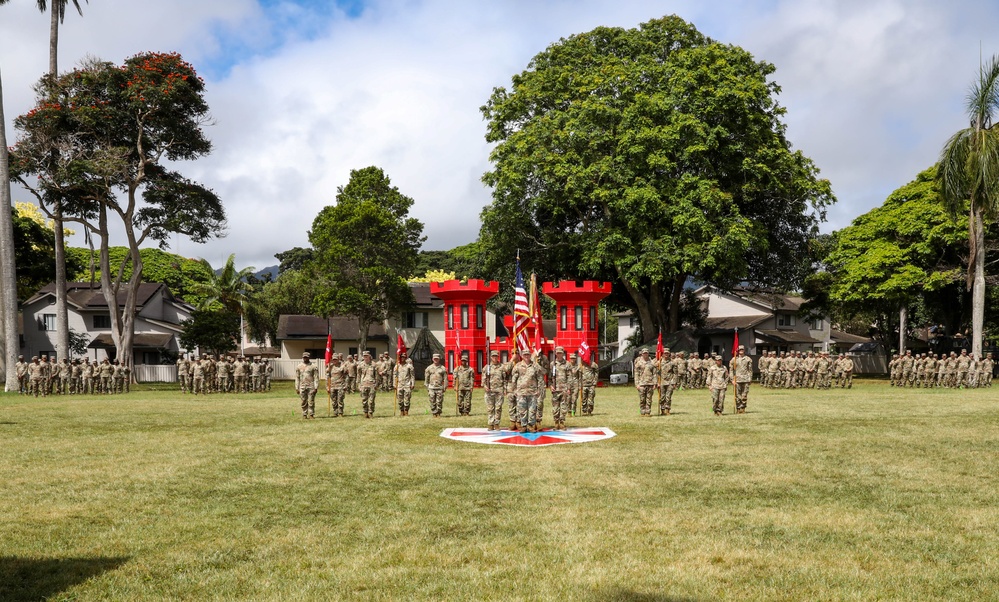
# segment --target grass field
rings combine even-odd
[[[569,426],[609,426],[618,436],[602,442],[528,449],[452,442],[437,436],[446,426],[486,426],[481,392],[475,392],[472,418],[429,418],[425,392],[417,391],[411,417],[394,419],[388,396],[380,397],[376,419],[326,417],[325,399],[316,421],[302,421],[289,383],[279,383],[270,395],[189,397],[166,385],[144,387],[126,396],[32,399],[9,394],[0,398],[0,600],[319,600],[346,599],[405,600],[999,600],[998,391],[894,390],[882,382],[861,382],[849,391],[751,391],[748,415],[714,417],[707,391],[678,392],[672,417],[639,418],[634,388],[600,389],[593,418],[570,419]],[[360,410],[359,396],[348,396],[348,415]],[[735,406],[730,389],[727,413]]]

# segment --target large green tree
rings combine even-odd
[[[183,348],[190,350],[197,348],[203,353],[209,353],[220,356],[236,349],[241,323],[239,314],[220,307],[215,309],[198,309],[192,312],[191,318],[182,322],[183,331],[180,336],[180,343]]]
[[[200,260],[188,258],[153,247],[148,247],[140,249],[140,256],[142,261],[143,281],[166,284],[174,295],[195,306],[201,305],[207,296],[202,285],[208,284],[214,276],[211,266]],[[94,269],[92,279],[99,282],[101,278],[98,253],[89,249],[76,247],[69,247],[66,254],[68,266],[67,270],[69,278],[81,281],[91,281],[90,267]],[[129,248],[121,246],[113,246],[108,249],[109,263],[112,273],[116,273],[121,266],[124,279],[130,279],[132,274]]]
[[[680,297],[688,277],[725,286],[744,280],[784,290],[798,286],[808,267],[800,260],[828,204],[834,201],[828,181],[819,179],[813,161],[791,149],[782,120],[785,111],[775,100],[780,88],[769,79],[775,68],[738,47],[716,43],[676,16],[646,22],[636,29],[602,27],[558,41],[533,58],[525,71],[513,77],[511,88],[496,88],[482,111],[488,122],[487,140],[496,145],[490,157],[495,167],[482,178],[493,190],[493,202],[483,210],[480,238],[491,260],[511,266],[518,248],[526,266],[547,278],[601,278],[615,281],[616,301],[637,311],[646,340],[679,327]]]
[[[260,290],[252,294],[250,301],[246,306],[246,323],[249,336],[256,341],[276,341],[278,321],[281,315],[308,315],[313,313],[313,301],[324,285],[323,280],[314,276],[308,269],[288,269],[281,272],[277,280],[263,284]]]
[[[230,254],[222,268],[216,271],[212,269],[210,263],[205,259],[200,260],[204,269],[209,272],[209,278],[207,282],[194,284],[194,292],[203,296],[199,309],[206,310],[215,305],[219,306],[227,312],[237,315],[239,319],[239,346],[242,353],[243,331],[243,320],[245,312],[245,307],[250,297],[251,288],[247,280],[255,271],[255,267],[247,267],[240,269],[235,268],[235,254]]]
[[[944,323],[952,333],[961,327],[961,309],[959,283],[966,252],[967,218],[960,218],[956,221],[951,218],[935,184],[936,170],[932,168],[920,173],[917,178],[893,192],[882,205],[858,217],[847,227],[835,233],[832,248],[824,262],[824,269],[808,279],[806,288],[812,298],[825,295],[831,312],[845,317],[864,316],[879,327],[875,333],[889,349],[898,343],[901,350],[910,329],[905,323],[912,308],[921,307],[924,319],[936,324]],[[926,315],[925,308],[943,308],[938,299],[942,296],[949,300],[948,310]]]
[[[198,243],[225,231],[226,224],[222,201],[212,191],[172,169],[181,161],[198,159],[212,150],[203,128],[211,122],[203,83],[191,65],[174,53],[143,53],[127,59],[122,66],[92,59],[82,67],[53,79],[44,77],[37,87],[37,106],[14,122],[21,132],[10,162],[13,174],[45,206],[58,200],[63,206],[64,220],[82,224],[85,234],[99,241],[101,289],[109,306],[121,309],[112,313],[111,330],[118,357],[131,358],[137,287],[142,278],[141,245],[154,240],[165,246],[171,234],[180,232]],[[111,219],[119,220],[129,251],[130,277],[124,278],[124,263],[112,272],[109,260]]]
[[[971,125],[955,133],[946,143],[939,160],[938,177],[944,200],[954,215],[964,210],[968,215],[968,237],[969,246],[967,288],[972,291],[972,352],[981,358],[985,308],[985,239],[986,221],[994,220],[999,214],[999,133],[993,127],[993,120],[999,112],[999,56],[993,56],[988,63],[981,66],[977,80],[973,83],[967,97],[966,108]]]
[[[412,295],[407,283],[416,266],[418,251],[423,241],[423,223],[408,215],[414,200],[402,194],[381,168],[373,166],[351,171],[347,185],[338,188],[335,203],[322,209],[314,221],[308,237],[315,253],[310,266],[314,277],[322,281],[324,285],[314,298],[312,311],[319,316],[344,315],[357,317],[359,324],[359,349],[365,349],[370,326],[384,319],[392,312],[412,304]]]

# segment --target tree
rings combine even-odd
[[[66,301],[67,289],[67,274],[65,240],[61,199],[53,198],[52,213],[54,236],[54,261],[56,300],[56,349],[57,357],[67,357],[71,342],[70,330],[68,324],[68,310]],[[54,81],[58,76],[58,37],[59,27],[64,21],[68,0],[53,0],[49,3],[45,0],[37,0],[37,6],[42,13],[50,12],[49,78]],[[71,0],[81,17],[82,11],[78,0]]]
[[[407,217],[413,200],[398,191],[379,167],[369,167],[351,171],[348,184],[338,188],[335,204],[322,209],[314,221],[308,237],[315,253],[311,268],[313,276],[324,283],[313,300],[313,312],[320,316],[344,315],[357,317],[359,326],[359,349],[365,349],[370,325],[385,319],[391,312],[412,304],[412,294],[406,281],[416,267],[417,253],[423,241],[423,224],[415,218]]]
[[[966,286],[972,293],[972,353],[981,358],[985,308],[985,222],[999,216],[999,134],[993,128],[993,119],[999,109],[999,56],[993,56],[988,63],[980,67],[979,75],[967,95],[966,108],[971,125],[955,134],[944,145],[938,165],[938,179],[943,198],[953,216],[965,209],[968,214],[968,232],[969,252]]]
[[[37,87],[37,106],[14,121],[21,133],[12,155],[12,174],[46,207],[58,199],[63,208],[65,220],[81,224],[86,234],[99,239],[101,290],[109,306],[121,308],[112,314],[111,329],[118,357],[131,359],[137,291],[142,278],[141,246],[151,239],[166,247],[170,233],[182,233],[198,243],[225,232],[225,214],[220,200],[213,192],[170,168],[181,161],[198,159],[212,150],[203,128],[210,123],[203,82],[179,54],[143,53],[127,59],[122,66],[95,60],[57,78],[43,78]],[[112,272],[109,260],[109,217],[120,219],[129,251],[130,277],[124,278],[125,263]]]
[[[322,280],[305,270],[285,270],[275,281],[264,284],[260,290],[252,294],[250,301],[246,306],[246,323],[249,336],[256,341],[276,340],[278,323],[280,315],[308,315],[313,313],[313,301],[323,285]]]
[[[24,301],[42,287],[52,281],[55,273],[54,238],[53,230],[48,227],[33,214],[25,215],[20,212],[20,202],[18,208],[13,210],[14,246],[15,251],[17,292],[18,301]],[[77,270],[82,267],[78,262],[70,261],[70,269]]]
[[[2,286],[0,290],[0,322],[2,322],[3,336],[0,340],[0,370],[5,376],[5,391],[16,391],[19,387],[16,372],[8,367],[13,367],[16,362],[19,348],[17,292],[14,286]],[[12,214],[5,209],[0,212],[0,278],[5,283],[15,282],[16,277],[14,240]],[[3,98],[2,77],[0,77],[0,208],[11,207],[10,171],[9,166],[9,153],[6,134],[6,122],[3,107]],[[10,0],[0,0],[0,6],[5,4]]]
[[[952,221],[935,184],[936,170],[932,168],[921,172],[915,180],[894,191],[882,205],[858,217],[847,227],[835,233],[832,248],[824,262],[826,268],[807,280],[806,294],[813,299],[825,296],[828,304],[836,308],[833,312],[847,317],[861,315],[879,326],[876,334],[889,349],[897,339],[901,350],[910,329],[895,320],[896,316],[908,318],[911,309],[917,305],[933,304],[934,295],[946,296],[952,315],[955,298],[960,297],[956,288],[964,258],[961,252],[967,224],[963,219]],[[936,313],[932,323],[950,322],[952,331],[961,323],[959,309],[953,319]]]
[[[829,182],[819,179],[812,161],[792,149],[785,136],[784,109],[774,100],[780,88],[767,80],[775,68],[737,47],[716,43],[674,15],[643,24],[637,29],[601,28],[561,40],[534,57],[524,72],[513,77],[511,89],[496,88],[482,111],[488,122],[487,140],[496,145],[490,156],[494,168],[482,178],[493,190],[493,202],[483,210],[480,239],[493,266],[504,263],[509,274],[517,248],[526,266],[547,278],[597,278],[617,281],[613,302],[636,310],[646,340],[679,327],[682,290],[689,277],[727,287],[743,280],[778,289],[797,288],[808,269],[800,259],[827,206],[834,201]]]
[[[230,254],[224,266],[216,272],[207,260],[201,259],[201,264],[209,273],[208,283],[194,285],[193,290],[204,297],[198,308],[203,310],[208,309],[217,304],[226,311],[239,316],[239,347],[242,352],[242,340],[244,309],[249,297],[250,287],[246,279],[252,276],[256,268],[248,267],[238,271],[235,267],[235,254]]]
[[[295,247],[287,251],[276,253],[275,256],[279,261],[279,275],[291,270],[301,270],[307,263],[313,259],[313,250],[310,248]]]
[[[212,269],[201,261],[184,257],[152,247],[147,247],[140,250],[140,257],[142,261],[143,281],[162,283],[168,286],[173,294],[188,303],[197,306],[205,299],[201,285],[207,284],[214,275]],[[67,250],[68,277],[76,280],[91,280],[88,267],[97,262],[96,254],[89,249],[70,247]],[[113,275],[118,272],[118,268],[123,266],[122,277],[128,280],[132,274],[129,248],[120,246],[113,246],[108,249],[109,261]],[[93,281],[99,281],[101,276],[99,267],[94,265]]]
[[[201,349],[202,353],[206,352],[216,355],[223,355],[238,348],[237,339],[240,332],[241,321],[238,313],[223,308],[221,309],[199,309],[192,312],[191,318],[181,323],[183,330],[180,336],[180,343],[186,349],[191,350],[195,348]]]

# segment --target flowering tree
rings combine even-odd
[[[95,60],[56,78],[43,78],[36,87],[37,107],[14,120],[19,136],[11,155],[11,175],[29,190],[44,207],[59,199],[65,221],[79,223],[86,235],[98,239],[102,291],[112,314],[112,335],[119,358],[131,361],[137,285],[142,281],[141,244],[154,239],[164,248],[171,233],[182,233],[198,243],[225,232],[226,222],[222,202],[212,191],[163,164],[196,159],[210,152],[211,144],[202,130],[210,122],[203,81],[189,64],[177,53],[143,53],[130,58],[121,66]],[[129,250],[128,258],[117,266],[109,264],[109,221],[116,218],[122,223]]]

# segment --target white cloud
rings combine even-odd
[[[320,208],[334,200],[336,187],[345,184],[350,170],[371,165],[382,166],[402,192],[417,200],[412,213],[426,224],[427,248],[447,248],[473,240],[478,233],[478,214],[490,195],[478,180],[489,166],[480,107],[495,86],[506,86],[536,53],[559,38],[602,25],[633,27],[642,21],[676,12],[713,38],[741,46],[776,65],[792,143],[816,161],[840,198],[828,227],[841,227],[931,164],[948,134],[963,126],[963,92],[975,73],[979,39],[987,55],[999,51],[999,36],[991,29],[996,10],[987,1],[939,3],[926,0],[706,2],[564,0],[481,3],[446,1],[371,0],[357,18],[282,10],[280,18],[249,0],[177,0],[170,2],[106,0],[84,5],[84,18],[67,13],[59,57],[65,69],[87,54],[118,62],[142,50],[179,50],[208,78],[208,96],[217,124],[209,131],[216,147],[211,157],[183,167],[184,172],[214,188],[225,201],[231,224],[229,236],[202,246],[179,240],[177,251],[219,263],[232,251],[241,265],[271,266],[275,252],[307,244],[307,232]],[[8,121],[31,107],[31,84],[47,66],[47,21],[29,1],[0,6],[0,34],[6,42],[0,52]]]

